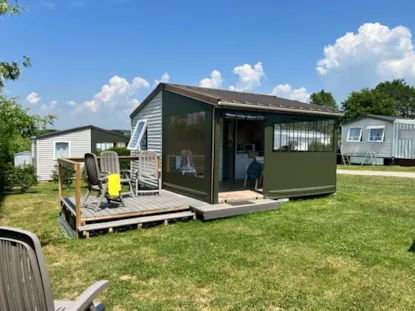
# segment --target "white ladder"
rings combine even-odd
[[[351,165],[349,157],[343,152],[343,146],[341,146],[340,149],[341,156],[343,164],[346,165]]]
[[[376,158],[377,160],[377,156],[376,153],[373,151],[371,150],[366,153],[364,161],[361,164],[362,167],[365,164],[369,164],[368,161],[370,160],[372,166],[378,165],[375,162]]]

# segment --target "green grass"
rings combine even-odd
[[[86,286],[100,279],[109,279],[112,285],[99,297],[107,304],[108,310],[351,310],[415,310],[415,253],[408,251],[415,239],[415,181],[411,179],[383,178],[360,176],[338,176],[338,193],[327,197],[293,201],[286,204],[279,210],[207,222],[198,221],[104,235],[84,240],[66,240],[57,223],[57,195],[54,184],[39,185],[38,192],[21,195],[9,195],[2,200],[0,224],[19,227],[34,231],[42,241],[55,298],[68,299],[76,297]]]
[[[337,165],[337,169],[341,169],[343,170],[347,169],[354,170],[369,170],[384,171],[405,172],[415,172],[415,166],[406,167],[402,166],[381,166],[363,165],[365,166],[357,165]]]

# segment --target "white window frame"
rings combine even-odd
[[[141,151],[141,141],[147,128],[147,119],[140,119],[142,120],[138,120],[135,126],[134,130],[127,147],[128,150],[136,150]],[[144,126],[142,128],[138,138],[135,146],[132,146],[131,144],[134,137],[137,133],[136,132],[140,123],[140,122],[144,122]],[[147,143],[148,145],[148,141],[147,140]],[[147,139],[148,140],[148,136]]]
[[[361,142],[363,130],[362,127],[350,127],[348,131],[347,137],[346,141],[349,142]],[[360,133],[359,138],[358,140],[354,140],[350,139],[350,133],[351,129],[360,129]]]
[[[385,130],[385,126],[373,126],[366,128],[369,130],[368,135],[368,142],[379,143],[384,142]],[[379,130],[381,129],[382,131],[382,136],[381,140],[371,140],[371,131],[374,130]]]
[[[53,145],[54,151],[53,149],[54,159],[55,160],[59,159],[56,156],[56,144],[59,143],[67,143],[68,145],[68,149],[69,153],[68,157],[71,157],[71,142],[69,141],[54,141]]]

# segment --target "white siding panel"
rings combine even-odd
[[[147,142],[148,150],[155,151],[160,158],[162,154],[162,94],[161,90],[158,94],[153,97],[151,101],[132,118],[131,123],[131,131],[133,132],[136,124],[138,120],[145,119],[147,120]],[[133,162],[133,169],[137,169],[136,165],[135,167],[136,162]],[[132,151],[132,155],[137,155],[137,151]]]
[[[394,157],[400,159],[415,159],[415,124],[406,122],[395,122],[394,127],[394,136],[395,140],[394,145]]]
[[[54,158],[54,142],[70,142],[70,157],[83,157],[86,152],[91,152],[91,132],[90,128],[85,130],[50,137],[37,140],[37,163],[38,167],[37,170],[38,179],[44,181],[51,180],[52,171],[54,170],[54,166],[57,162]]]
[[[346,154],[352,156],[365,156],[368,151],[374,151],[379,158],[393,158],[393,151],[394,131],[393,122],[386,121],[369,118],[364,118],[353,122],[352,122],[342,126],[342,135],[341,140],[343,151]],[[385,125],[385,133],[383,142],[371,142],[368,140],[369,132],[368,126],[382,126]],[[349,129],[355,127],[361,127],[363,131],[362,134],[362,142],[347,142],[347,136]]]

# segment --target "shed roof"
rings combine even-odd
[[[39,139],[48,138],[50,137],[59,136],[63,134],[66,134],[84,130],[89,129],[90,129],[113,135],[123,139],[124,141],[128,142],[129,138],[126,136],[122,134],[112,131],[107,130],[91,125],[85,125],[87,126],[76,127],[68,129],[56,131],[56,132],[41,135],[36,138]]]
[[[207,103],[215,106],[222,107],[245,108],[249,110],[271,111],[275,112],[292,113],[322,115],[341,116],[344,114],[337,109],[281,98],[271,95],[230,91],[226,90],[174,84],[160,83],[152,93],[131,113],[130,118],[134,117],[160,90],[164,89],[171,92]]]

